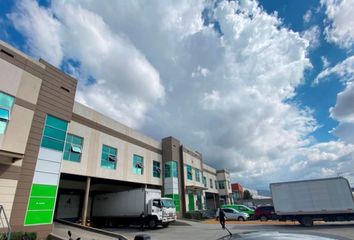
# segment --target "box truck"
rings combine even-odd
[[[270,184],[270,188],[275,211],[277,218],[281,221],[291,220],[299,221],[300,224],[304,226],[312,226],[314,220],[331,221],[347,221],[354,220],[354,200],[348,180],[342,177],[338,177],[334,178],[330,178],[309,180],[289,182],[274,183]]]
[[[159,224],[166,228],[172,222],[176,220],[176,209],[173,200],[170,198],[161,198],[161,190],[153,189],[140,188],[124,191],[104,194],[94,195],[91,218],[92,222],[96,225],[111,226],[122,224],[126,225],[133,224],[141,224],[141,221],[144,221],[144,225],[148,225],[149,228],[156,228]],[[142,218],[142,213],[144,214],[144,218]]]

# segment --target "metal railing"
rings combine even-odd
[[[0,230],[5,230],[5,232],[0,231],[1,234],[0,237],[1,240],[4,239],[8,240],[11,239],[11,228],[7,217],[4,209],[3,205],[0,205]]]

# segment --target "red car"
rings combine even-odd
[[[272,219],[276,219],[276,215],[274,209],[274,207],[270,205],[265,205],[267,206],[260,206],[256,208],[255,213],[253,217],[256,220],[266,221]]]

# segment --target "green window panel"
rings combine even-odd
[[[175,161],[170,161],[165,163],[165,177],[172,177],[177,178],[178,176],[177,162]]]
[[[106,145],[103,145],[102,149],[101,162],[101,167],[111,169],[116,169],[117,165],[117,149]]]
[[[193,180],[192,173],[192,167],[190,165],[186,165],[187,173],[187,179],[189,180]]]
[[[44,197],[56,197],[57,187],[57,186],[52,185],[34,184],[33,183],[31,193],[31,197],[39,196]]]
[[[9,95],[2,92],[0,92],[0,107],[2,108],[11,110],[12,107],[14,103],[15,98]]]
[[[11,113],[11,110],[13,106],[15,98],[2,92],[0,92],[0,134],[4,134],[6,130],[8,122],[9,122]]]
[[[62,141],[60,141],[47,137],[44,136],[42,139],[42,141],[41,146],[45,148],[53,149],[54,150],[63,151],[64,147],[64,142]]]
[[[161,173],[160,162],[154,161],[153,162],[153,177],[159,178],[161,177]]]
[[[225,189],[225,181],[219,181],[219,189]]]
[[[27,211],[27,213],[25,221],[25,225],[29,225],[44,224],[50,224],[52,223],[53,215],[53,210],[47,211],[35,211],[31,210],[33,211]]]
[[[189,192],[188,194],[188,198],[189,202],[188,207],[189,211],[194,211],[195,209],[194,196],[193,192]]]
[[[67,131],[67,122],[58,118],[54,117],[50,115],[47,115],[46,122],[45,126],[50,126],[57,129],[61,130],[65,132]]]
[[[195,169],[195,177],[197,182],[200,182],[200,173],[199,169]]]
[[[0,120],[3,121],[9,121],[10,117],[10,111],[7,109],[0,108]]]
[[[55,202],[55,198],[37,197],[31,197],[29,202],[28,209],[29,210],[52,210],[54,207]]]
[[[176,161],[172,161],[172,175],[174,178],[178,178],[178,165]]]
[[[172,163],[169,162],[165,163],[165,172],[164,170],[165,174],[166,179],[167,178],[171,177],[171,164]]]
[[[143,157],[138,155],[135,155],[134,153],[133,158],[133,172],[134,174],[143,175],[144,164]]]
[[[48,115],[47,115],[45,123],[41,145],[43,147],[55,150],[62,151],[64,150],[64,142],[65,140],[67,127],[68,123],[65,121],[55,117]]]
[[[4,134],[7,126],[7,122],[3,121],[0,121],[0,134]]]
[[[66,160],[76,162],[80,162],[81,160],[82,150],[83,142],[83,138],[81,137],[70,134],[67,134],[66,140],[65,143],[64,154],[63,159]]]

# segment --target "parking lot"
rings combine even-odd
[[[330,223],[316,222],[314,226],[310,228],[305,228],[294,222],[289,222],[285,223],[274,221],[261,222],[259,221],[247,221],[245,222],[231,221],[227,223],[227,228],[233,233],[240,233],[254,231],[281,232],[304,234],[325,237],[332,239],[345,240],[354,240],[354,223],[350,222]],[[165,229],[160,228],[153,230],[147,230],[141,232],[138,227],[104,229],[113,232],[118,233],[125,236],[129,239],[134,239],[134,236],[143,233],[150,235],[152,240],[194,240],[198,239],[213,240],[228,235],[227,231],[221,229],[220,225],[214,220],[209,220],[202,222],[183,221],[183,220]],[[54,229],[54,233],[64,237],[66,236],[66,230],[70,229],[73,233],[74,236],[81,237],[82,240],[87,240],[98,239],[102,240],[107,239],[114,239],[114,238],[102,235],[92,233],[88,233],[82,230],[56,223]]]

